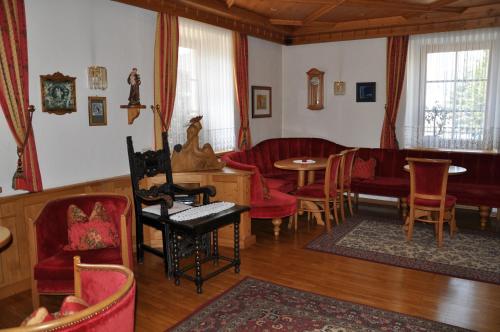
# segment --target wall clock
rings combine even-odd
[[[307,72],[308,97],[308,104],[307,108],[311,110],[320,110],[324,108],[323,104],[324,86],[323,80],[324,72],[321,71],[315,68],[313,68]]]

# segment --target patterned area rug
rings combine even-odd
[[[478,231],[473,231],[460,229],[453,239],[449,237],[448,229],[445,225],[444,241],[442,248],[437,247],[434,232],[434,226],[421,223],[415,223],[412,241],[406,242],[401,220],[390,220],[367,216],[356,216],[347,220],[344,224],[334,227],[331,234],[323,234],[308,244],[306,248],[350,257],[363,259],[382,263],[469,279],[500,284],[500,235]]]
[[[445,324],[413,317],[353,303],[342,301],[312,293],[298,290],[251,278],[246,278],[228,291],[210,302],[168,331],[286,331],[334,332],[367,331],[396,331],[400,332],[409,331],[468,331],[464,329]]]

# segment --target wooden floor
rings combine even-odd
[[[145,264],[136,267],[138,290],[136,317],[137,331],[162,331],[190,314],[197,308],[235,284],[244,277],[249,276],[354,302],[481,331],[500,331],[500,286],[491,284],[460,279],[323,253],[302,249],[305,245],[324,230],[319,226],[308,226],[304,220],[300,221],[298,234],[284,228],[279,241],[273,241],[271,222],[264,220],[254,220],[252,226],[257,238],[257,244],[248,249],[242,251],[242,266],[240,275],[227,271],[205,283],[203,294],[197,295],[193,283],[183,279],[177,288],[172,281],[164,277],[162,260],[146,253]],[[18,325],[31,311],[29,291],[0,301],[0,328]],[[463,211],[457,216],[459,227],[466,227],[478,225],[478,212]],[[363,207],[364,212],[394,216],[398,213],[394,208]],[[41,303],[52,309],[56,309],[60,299],[53,297],[43,297]],[[489,230],[500,233],[497,224]],[[223,250],[228,256],[231,251]]]

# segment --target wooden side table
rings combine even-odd
[[[195,282],[198,293],[202,293],[202,286],[203,282],[234,266],[235,273],[239,273],[241,263],[239,253],[240,248],[239,243],[240,236],[239,232],[240,214],[251,210],[248,206],[235,205],[235,206],[215,214],[195,219],[178,222],[171,220],[167,221],[171,230],[173,239],[173,247],[174,277],[176,286],[180,284],[180,276]],[[195,262],[180,269],[178,239],[178,234],[186,234],[190,235],[194,238],[195,246]],[[218,247],[218,228],[232,224],[234,229],[234,257],[230,258],[220,255]],[[201,236],[210,232],[212,233],[212,246],[211,254],[202,259],[200,254],[201,248]],[[203,277],[201,267],[203,263],[211,261],[218,264],[219,260],[230,262],[223,266]],[[195,268],[195,278],[185,272]]]

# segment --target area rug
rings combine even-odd
[[[333,228],[330,234],[323,234],[308,244],[306,248],[329,253],[409,268],[491,283],[500,284],[500,236],[497,234],[478,231],[460,229],[454,237],[450,239],[447,227],[445,227],[443,247],[437,248],[433,225],[420,223],[415,224],[412,240],[407,243],[401,220],[393,220],[361,215],[352,217],[342,224]]]
[[[333,298],[282,286],[272,283],[251,278],[246,278],[229,290],[202,307],[168,331],[291,331],[330,332],[367,331],[396,331],[400,332],[409,331],[469,331],[464,329],[449,325],[382,310],[367,306],[339,300]]]

